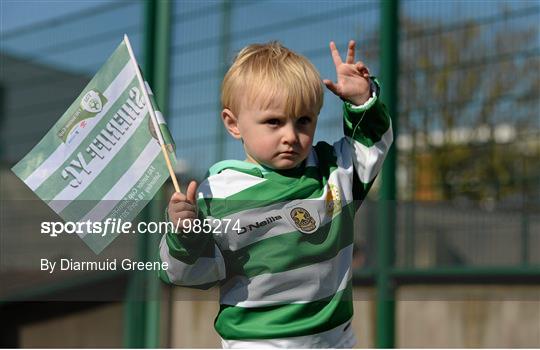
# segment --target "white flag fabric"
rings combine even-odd
[[[125,222],[132,220],[153,197],[169,175],[164,157],[145,102],[143,88],[147,90],[158,120],[163,138],[173,166],[176,162],[173,141],[163,118],[158,110],[148,84],[141,86],[136,75],[136,63],[129,54],[126,41],[122,42],[73,103],[43,138],[12,170],[33,191],[66,221],[79,222],[103,222],[108,219],[120,219]],[[96,234],[86,231],[77,233],[96,254],[100,252],[117,237],[119,233]]]

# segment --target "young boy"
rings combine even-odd
[[[337,74],[337,83],[324,79],[325,86],[344,101],[344,137],[332,145],[322,142],[312,146],[318,115],[323,103],[323,90],[318,71],[308,60],[275,42],[261,45],[249,45],[239,53],[224,79],[222,87],[222,121],[231,136],[242,141],[246,155],[246,161],[225,160],[210,167],[208,178],[199,187],[196,201],[196,183],[190,183],[185,194],[175,193],[171,198],[168,209],[169,220],[181,228],[178,233],[169,233],[163,237],[160,247],[161,260],[169,263],[169,269],[161,272],[160,277],[168,283],[204,289],[220,283],[220,310],[215,320],[215,328],[221,337],[223,348],[262,347],[326,348],[352,347],[356,341],[350,325],[353,313],[351,271],[353,244],[353,218],[358,205],[365,197],[382,165],[386,153],[392,141],[390,120],[378,97],[378,87],[361,61],[354,63],[355,43],[350,41],[346,61],[342,61],[334,43],[329,43]]]

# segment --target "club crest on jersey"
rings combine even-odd
[[[307,210],[301,207],[295,207],[290,211],[290,215],[295,225],[301,232],[306,233],[313,233],[317,228],[317,223]]]

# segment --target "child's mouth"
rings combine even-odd
[[[286,152],[281,152],[280,155],[286,156],[290,157],[298,155],[297,154],[297,153],[293,151],[284,151]]]

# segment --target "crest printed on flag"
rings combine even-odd
[[[158,109],[148,84],[141,84],[137,76],[137,63],[130,52],[129,42],[126,37],[63,115],[42,139],[12,170],[35,194],[49,205],[62,219],[73,222],[104,221],[109,218],[131,221],[154,196],[169,175],[159,138],[164,141],[171,163],[175,164],[174,144],[164,119]],[[105,236],[86,233],[78,234],[97,255],[117,237],[118,233],[109,233]],[[160,130],[156,132],[147,105],[147,99],[152,105]],[[146,100],[144,88],[149,96]]]

